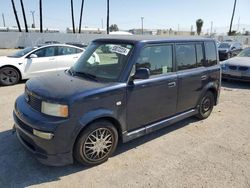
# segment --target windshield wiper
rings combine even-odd
[[[84,76],[85,77],[93,80],[98,81],[96,76],[92,74],[84,72],[73,71],[71,70],[73,76],[76,75]]]

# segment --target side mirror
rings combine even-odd
[[[37,58],[38,56],[36,54],[32,54],[28,57],[31,58]]]
[[[135,73],[132,77],[134,79],[148,79],[150,75],[150,72],[148,68],[140,68],[138,69],[137,69]]]

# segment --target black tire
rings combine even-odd
[[[0,69],[0,85],[7,86],[13,85],[17,84],[20,80],[20,75],[18,71],[14,68],[10,67],[4,67]]]
[[[74,156],[77,161],[82,164],[87,166],[91,166],[100,164],[108,160],[108,158],[112,155],[115,150],[117,146],[118,140],[118,133],[116,129],[113,124],[108,121],[104,120],[100,120],[93,123],[88,126],[79,136],[76,142],[74,149]]]
[[[213,93],[210,91],[206,92],[205,94],[200,101],[199,105],[198,106],[198,114],[195,116],[200,119],[204,119],[208,118],[212,111],[214,106],[214,101],[215,101]]]

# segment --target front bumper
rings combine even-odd
[[[77,125],[69,119],[64,119],[55,117],[51,117],[43,114],[33,109],[27,104],[23,95],[18,97],[15,104],[15,108],[13,114],[17,136],[22,144],[30,151],[34,154],[39,161],[44,164],[54,166],[60,166],[74,163],[72,154],[74,142],[74,125]],[[41,138],[33,134],[33,130],[37,130],[43,133],[48,133],[53,135],[52,139],[47,139]]]
[[[241,81],[250,82],[250,75],[248,76],[240,76],[242,75],[237,76],[229,74],[223,73],[222,74],[222,78],[224,79],[228,79],[232,80]]]

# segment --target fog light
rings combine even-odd
[[[49,140],[53,138],[54,134],[45,132],[43,132],[33,129],[33,133],[34,135],[39,137],[45,139]]]

